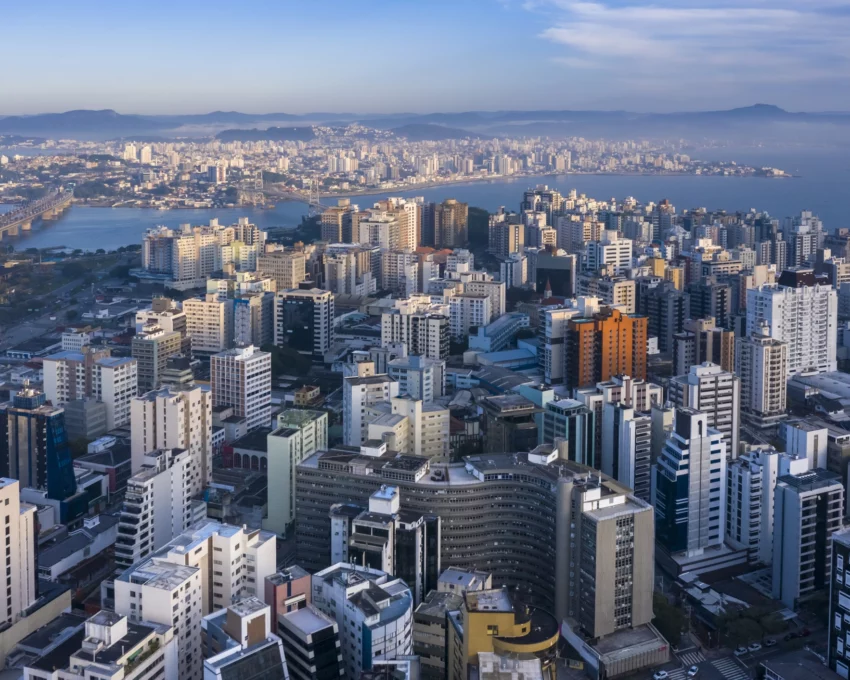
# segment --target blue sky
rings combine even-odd
[[[479,109],[613,108],[646,111],[717,109],[766,101],[793,110],[850,110],[850,0],[310,0],[198,1],[4,0],[0,5],[4,64],[0,69],[0,115],[86,108],[112,108],[125,113],[195,113],[217,110],[306,112],[313,111],[400,112],[457,111]]]

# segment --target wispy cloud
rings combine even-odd
[[[541,38],[564,48],[555,61],[578,75],[594,75],[605,79],[607,86],[637,91],[667,87],[698,91],[706,87],[719,93],[730,86],[737,89],[786,83],[797,86],[808,81],[831,81],[848,86],[850,79],[850,0],[661,0],[656,2],[601,0],[526,0],[526,9],[545,16],[550,25],[539,34]]]

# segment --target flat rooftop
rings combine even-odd
[[[335,625],[335,622],[314,608],[309,606],[280,616],[280,620],[285,622],[291,627],[297,629],[306,635],[311,635]]]

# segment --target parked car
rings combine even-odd
[[[751,643],[748,647],[749,652],[756,652],[761,650],[763,646],[759,643],[755,642]]]
[[[777,642],[774,638],[769,638],[764,641],[764,647],[769,648],[774,646],[778,643]]]
[[[807,637],[811,635],[811,631],[807,628],[805,628],[799,633],[800,637]]]
[[[734,651],[734,655],[738,657],[744,656],[748,653],[748,649],[746,647],[740,646]]]
[[[656,671],[653,676],[653,680],[667,680],[668,676],[668,672],[663,670],[659,670],[661,671]]]
[[[698,666],[694,665],[688,669],[687,673],[687,677],[689,678],[693,678],[697,676],[699,672],[699,670]]]

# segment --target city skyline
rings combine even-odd
[[[21,4],[4,8],[7,48],[28,58],[0,75],[0,88],[5,94],[0,116],[84,109],[113,109],[128,113],[171,114],[224,110],[301,113],[316,111],[379,113],[522,109],[620,109],[663,112],[730,108],[765,101],[788,110],[850,110],[849,51],[842,39],[850,28],[850,4],[844,0],[816,0],[808,2],[748,0],[745,6],[726,0],[688,0],[684,3],[610,0],[577,3],[570,0],[463,0],[454,3],[400,4],[382,0],[355,7],[334,0],[317,7],[264,5],[257,15],[220,3],[183,2],[176,6],[156,0],[142,8],[91,1],[73,7],[48,1],[37,12]],[[522,93],[547,93],[544,105]],[[34,34],[40,37],[38,50],[30,42]],[[299,28],[288,35],[286,25]]]

